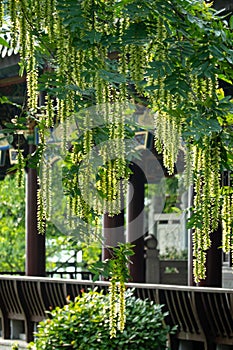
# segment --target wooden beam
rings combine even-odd
[[[3,87],[11,86],[12,85],[16,85],[21,83],[26,82],[26,76],[21,76],[23,77],[17,76],[13,76],[15,77],[8,77],[0,80],[0,88]]]

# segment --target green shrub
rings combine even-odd
[[[121,350],[131,350],[135,349],[139,350],[162,349],[166,349],[167,338],[169,333],[169,329],[163,322],[165,314],[162,311],[162,306],[148,300],[136,299],[131,292],[126,292],[126,323],[124,331],[122,333],[118,331],[115,338],[110,338],[109,331],[109,296],[95,291],[91,291],[76,298],[75,302],[71,302],[62,308],[57,308],[51,311],[51,319],[47,319],[39,324],[34,345],[36,349],[40,350],[44,349],[48,350],[69,349],[90,350],[94,349],[101,350],[108,350],[112,349]]]

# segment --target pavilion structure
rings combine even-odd
[[[134,244],[135,255],[132,257],[131,274],[133,282],[145,282],[144,253],[145,241],[145,234],[143,234],[143,216],[139,214],[144,212],[145,183],[149,176],[141,170],[147,168],[142,164],[132,163],[132,167],[133,173],[130,180],[129,195],[130,200],[127,205],[127,219],[126,219],[125,210],[111,218],[104,214],[103,227],[106,245],[111,245],[117,242],[125,240],[124,228],[126,220],[127,232],[126,240]],[[37,228],[37,174],[35,169],[26,169],[26,217],[26,267],[25,271],[27,276],[45,276],[45,236],[39,235]],[[26,105],[26,76],[19,76],[19,57],[18,50],[13,50],[6,47],[0,46],[0,98],[6,96],[12,101],[20,105]],[[207,278],[200,285],[204,286],[221,287],[222,279],[222,253],[220,248],[221,244],[221,229],[220,225],[218,229],[213,235],[213,243],[207,255]],[[5,177],[7,169],[12,165],[12,160],[10,156],[12,148],[5,144],[0,144],[1,157],[2,161],[0,165],[0,179]],[[15,105],[4,103],[0,104],[0,127],[4,129],[4,124],[12,119],[19,111]],[[20,141],[24,152],[30,153],[34,152],[36,145],[31,135],[16,135],[13,145]],[[141,155],[142,162],[149,162],[142,153],[149,148],[157,160],[157,164],[161,164],[161,160],[153,147],[153,142],[147,142],[142,146]],[[168,176],[162,164],[159,171],[153,164],[151,169],[146,171],[152,171],[151,182],[155,184],[161,171],[163,169],[163,176]],[[215,7],[218,9],[226,5],[228,11],[233,8],[232,1],[221,1],[215,0]],[[191,239],[190,237],[189,276],[188,285],[194,285],[192,274]],[[108,258],[108,251],[103,249],[103,258]],[[8,36],[6,39],[11,40]]]

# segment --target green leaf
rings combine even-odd
[[[97,30],[93,30],[89,32],[84,36],[83,40],[84,39],[86,41],[90,42],[90,44],[92,44],[100,42],[102,37],[102,33],[100,32],[95,31]]]
[[[102,70],[99,71],[100,75],[100,77],[107,81],[111,83],[118,84],[125,83],[126,81],[126,79],[122,74],[114,72],[110,72],[102,69]]]
[[[146,24],[143,22],[139,22],[137,23],[131,23],[129,27],[126,31],[124,35],[122,40],[123,40],[124,45],[132,43],[135,45],[145,44],[148,40],[148,32]]]
[[[219,79],[220,79],[232,85],[232,80],[231,80],[228,78],[223,74],[220,74],[218,75]]]
[[[5,39],[0,36],[0,45],[4,46],[9,48],[9,44]]]
[[[233,16],[231,16],[229,20],[230,28],[233,29]]]

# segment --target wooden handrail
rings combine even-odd
[[[216,344],[229,345],[233,345],[233,290],[224,288],[193,287],[172,285],[129,283],[126,287],[134,289],[134,294],[138,297],[151,300],[164,305],[164,311],[168,311],[169,315],[165,319],[165,323],[171,326],[178,325],[177,332],[171,338],[171,349],[177,349],[179,340],[197,342],[204,344],[204,350],[210,350],[215,349]],[[94,288],[103,289],[107,292],[109,283],[105,281],[91,282],[93,281],[79,281],[71,279],[62,279],[37,277],[7,276],[0,275],[0,305],[2,324],[2,333],[3,338],[10,338],[10,320],[21,320],[24,324],[26,339],[29,343],[33,338],[33,324],[42,320],[46,317],[45,309],[46,310],[67,304],[67,296],[72,300],[83,291],[87,291]],[[196,345],[194,349],[199,349]]]

